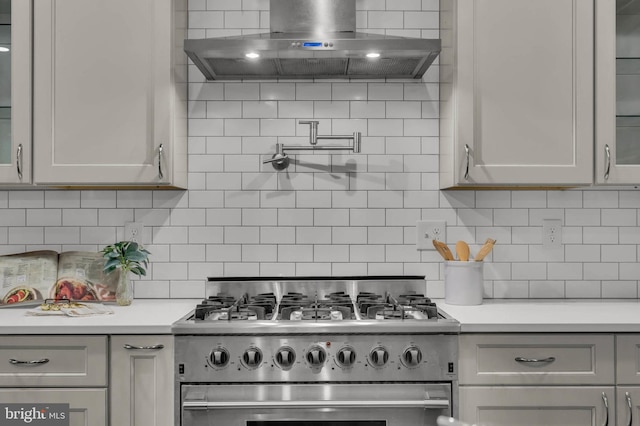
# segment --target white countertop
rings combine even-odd
[[[84,317],[52,316],[29,316],[24,313],[34,307],[6,308],[0,309],[0,335],[15,334],[171,334],[171,324],[191,311],[198,301],[191,299],[135,299],[130,306],[124,307],[113,304],[106,305],[113,309],[115,314]]]
[[[438,308],[461,323],[461,333],[499,332],[611,332],[640,332],[640,300],[605,300],[597,299],[581,300],[569,299],[523,300],[485,299],[481,305],[471,306],[460,306],[447,304],[442,300],[436,300]]]
[[[462,306],[446,304],[443,300],[436,300],[439,309],[460,322],[462,333],[541,332],[640,332],[640,300],[613,300],[537,299],[517,300],[489,299],[476,306]],[[115,314],[87,317],[29,316],[24,313],[30,308],[0,308],[0,335],[15,334],[171,334],[171,324],[190,312],[199,300],[193,299],[135,299],[129,307],[110,305]]]

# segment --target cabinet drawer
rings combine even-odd
[[[98,387],[107,385],[107,336],[3,336],[0,340],[0,386],[9,387],[86,386],[94,386]]]
[[[583,384],[613,384],[614,374],[614,339],[612,335],[564,334],[545,335],[533,334],[474,334],[460,336],[460,384],[507,384],[530,385]]]
[[[0,402],[7,404],[11,403],[24,404],[27,408],[33,404],[58,404],[69,403],[69,426],[102,426],[106,425],[107,389],[52,389],[0,389]],[[44,424],[45,422],[34,421],[30,424]]]
[[[627,335],[616,335],[616,374],[617,384],[622,384],[635,385],[640,384],[640,334],[631,334]]]

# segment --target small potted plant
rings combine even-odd
[[[101,251],[105,259],[104,272],[108,274],[119,268],[120,274],[116,291],[116,300],[119,305],[126,306],[131,305],[133,298],[133,290],[129,273],[130,272],[139,276],[145,276],[148,263],[148,257],[151,253],[145,249],[135,241],[122,241],[106,247]]]

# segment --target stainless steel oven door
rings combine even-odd
[[[441,415],[452,416],[451,383],[426,384],[404,383],[329,384],[256,384],[226,385],[181,385],[181,426],[209,426],[213,425],[240,426],[399,426],[436,425],[436,418]]]

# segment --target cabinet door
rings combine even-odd
[[[68,185],[135,184],[171,185],[174,171],[173,156],[178,154],[174,145],[176,94],[176,71],[173,60],[177,57],[174,27],[174,6],[185,1],[158,0],[37,0],[34,9],[34,100],[34,179],[36,183]]]
[[[616,424],[620,426],[636,426],[640,425],[640,387],[622,387],[618,386],[616,389],[616,417],[617,421]]]
[[[539,426],[597,426],[614,424],[614,387],[476,387],[472,387],[460,387],[460,416],[463,421],[494,426],[512,426],[516,425]]]
[[[173,336],[113,336],[111,342],[111,424],[121,426],[133,425],[138,426],[172,426],[174,422],[173,410],[174,380],[173,351]]]
[[[596,182],[600,184],[640,184],[640,104],[640,0],[623,1],[607,0],[596,0],[596,146]]]
[[[5,403],[44,404],[69,404],[69,426],[105,426],[107,423],[106,411],[107,403],[107,393],[106,389],[75,389],[71,388],[63,389],[57,389],[53,388],[43,389],[34,388],[30,389],[22,389],[9,388],[5,389],[0,389],[0,402]]]
[[[32,63],[31,59],[32,21],[32,2],[28,0],[1,0],[0,5],[0,183],[18,184],[31,182],[31,150],[32,138],[31,123]]]
[[[443,44],[452,48],[454,53],[443,50],[441,78],[443,106],[441,128],[441,149],[442,187],[484,185],[570,185],[591,184],[593,176],[593,2],[578,0],[452,0],[453,4],[444,7],[443,30]],[[444,145],[453,144],[454,150]]]

